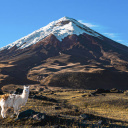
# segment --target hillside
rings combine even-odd
[[[49,86],[57,86],[67,88],[82,88],[87,89],[106,88],[110,88],[109,89],[114,87],[120,89],[127,89],[128,85],[128,51],[128,47],[118,43],[98,33],[84,25],[80,23],[74,19],[66,17],[64,17],[56,21],[55,21],[40,29],[0,49],[0,82],[1,86],[12,84],[16,84],[20,85],[25,84],[39,84]]]
[[[36,91],[34,90],[38,87],[37,85],[33,91],[32,87],[31,85],[31,90],[27,104],[20,109],[20,114],[16,120],[16,117],[10,118],[10,117],[13,113],[13,109],[9,109],[7,112],[7,118],[4,118],[0,117],[0,126],[3,127],[15,127],[13,128],[22,127],[29,127],[27,128],[35,127],[39,128],[43,127],[50,128],[54,128],[58,127],[63,128],[86,128],[86,127],[90,128],[94,127],[115,128],[117,127],[122,128],[128,127],[128,111],[127,107],[128,107],[127,101],[128,97],[121,92],[122,93],[96,93],[95,95],[91,95],[91,93],[95,91],[93,90],[74,89],[67,89],[55,88],[57,89],[48,88],[42,91]],[[25,112],[29,112],[26,115]],[[2,89],[5,90],[5,88]]]

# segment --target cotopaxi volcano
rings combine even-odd
[[[112,88],[124,89],[128,89],[128,47],[118,43],[100,34],[86,26],[74,19],[66,17],[64,17],[56,21],[51,22],[47,26],[43,27],[24,37],[0,49],[0,80],[1,86],[9,84],[39,84],[49,86],[56,86],[70,88],[79,88],[90,89],[103,88],[107,89]]]

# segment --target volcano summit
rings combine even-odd
[[[24,37],[0,49],[0,80],[2,86],[8,84],[39,84],[49,86],[55,86],[71,88],[80,88],[89,89],[104,88],[106,89],[115,87],[119,89],[128,89],[128,47],[118,43],[98,33],[74,19],[66,17],[64,17],[56,21],[51,22],[47,26],[43,27]]]
[[[68,18],[69,17],[64,17],[56,21],[54,21],[50,23],[46,26],[35,31],[27,36],[24,37],[2,48],[1,49],[1,50],[5,49],[9,49],[15,46],[16,46],[20,49],[23,49],[38,42],[51,34],[52,34],[60,41],[61,41],[66,37],[69,35],[76,34],[74,35],[79,35],[85,33],[89,35],[95,36],[96,37],[100,37],[100,35],[94,31],[90,29],[84,25],[80,23],[74,19]]]

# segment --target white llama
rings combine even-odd
[[[13,107],[14,109],[14,114],[16,114],[18,118],[19,113],[19,109],[26,104],[29,94],[29,85],[28,87],[24,86],[23,93],[21,95],[11,94],[7,94],[3,95],[0,101],[0,105],[2,110],[1,109],[1,114],[3,118],[6,118],[6,113],[8,109],[8,108]]]

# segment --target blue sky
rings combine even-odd
[[[2,47],[15,41],[46,25],[51,22],[59,19],[62,17],[67,16],[75,19],[87,25],[91,28],[104,35],[116,41],[128,46],[128,0],[0,0],[0,47]]]

